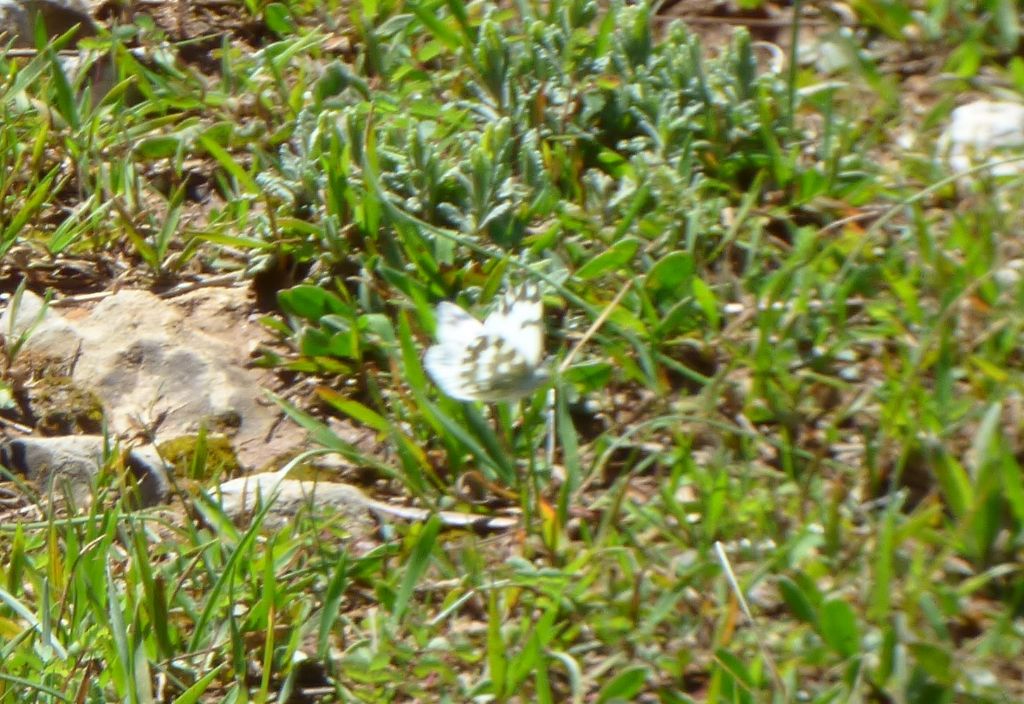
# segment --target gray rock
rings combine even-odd
[[[73,28],[79,27],[74,40],[95,35],[97,28],[86,6],[68,1],[63,2],[56,0],[0,0],[0,42],[5,43],[11,41],[14,48],[35,48],[35,29],[37,20],[41,18],[49,39],[57,38]]]
[[[75,32],[71,40],[61,47],[70,50],[79,48],[78,40],[98,35],[98,26],[92,18],[88,5],[70,0],[0,0],[0,48],[9,44],[16,49],[36,49],[36,25],[38,20],[42,21],[47,39],[51,42],[74,28]],[[94,106],[100,103],[117,81],[111,54],[99,54],[93,49],[80,49],[74,56],[64,52],[57,58],[73,84],[89,88],[91,101]]]
[[[83,435],[48,438],[23,437],[0,443],[0,464],[34,483],[42,493],[63,492],[65,482],[77,503],[81,505],[87,502],[96,477],[104,464],[104,437]],[[129,450],[123,458],[126,469],[132,473],[132,483],[137,490],[139,503],[143,506],[151,506],[167,501],[170,488],[165,466],[153,447]]]

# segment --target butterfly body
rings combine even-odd
[[[542,304],[538,285],[528,282],[506,292],[495,309],[482,323],[461,308],[449,302],[442,302],[437,309],[437,344],[428,349],[424,359],[425,368],[438,386],[449,396],[464,401],[505,402],[514,401],[531,393],[548,379],[548,374],[541,366],[543,351]]]

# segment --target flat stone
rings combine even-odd
[[[304,509],[318,516],[327,512],[345,515],[347,529],[358,528],[358,532],[367,535],[374,529],[373,515],[415,521],[426,521],[432,514],[429,510],[413,507],[392,505],[369,497],[359,488],[350,484],[338,482],[319,482],[288,479],[279,472],[265,472],[223,482],[212,492],[226,515],[236,521],[245,521],[269,503],[263,525],[268,528],[278,528],[290,521]],[[484,530],[503,530],[519,525],[516,518],[504,516],[491,517],[452,511],[442,511],[437,513],[443,525]]]
[[[235,522],[246,522],[266,504],[270,504],[263,522],[264,528],[277,529],[290,522],[304,509],[315,515],[322,515],[327,510],[344,516],[346,529],[364,538],[375,531],[376,525],[368,509],[370,500],[356,486],[340,483],[323,483],[284,479],[276,472],[266,472],[229,480],[216,487],[212,494],[219,502],[224,513]]]
[[[111,433],[129,436],[143,432],[157,441],[196,433],[201,426],[229,437],[242,465],[258,468],[304,444],[305,432],[289,421],[282,421],[281,413],[262,390],[274,382],[270,371],[249,368],[250,353],[265,337],[264,330],[250,319],[246,292],[239,288],[205,288],[167,301],[142,290],[120,290],[91,308],[60,311],[51,308],[43,312],[41,298],[26,292],[17,311],[6,310],[0,318],[0,330],[14,332],[8,339],[28,330],[26,352],[74,361],[70,374],[75,383],[92,391],[101,401]]]

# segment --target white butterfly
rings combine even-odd
[[[449,302],[441,302],[436,309],[438,343],[427,350],[424,359],[425,368],[438,386],[449,396],[464,401],[507,402],[516,400],[530,394],[548,379],[548,372],[541,368],[543,344],[542,304],[539,287],[535,283],[526,282],[519,286],[509,288],[496,307],[482,323],[461,308]]]

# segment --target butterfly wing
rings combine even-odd
[[[534,368],[540,365],[543,353],[543,308],[539,286],[532,282],[525,282],[517,287],[511,287],[500,300],[497,307],[486,319],[483,325],[484,334],[501,338],[518,351],[527,365]]]
[[[505,337],[484,333],[467,352],[464,377],[468,388],[472,388],[474,399],[492,402],[513,401],[531,393],[546,376],[539,374],[536,366],[525,359],[520,350]]]
[[[459,400],[475,400],[472,387],[467,386],[466,377],[467,351],[483,334],[483,325],[464,310],[449,302],[442,302],[436,308],[436,336],[439,343],[429,348],[424,357],[424,366],[431,377],[444,393]]]
[[[437,306],[435,315],[436,319],[436,333],[438,344],[442,346],[455,346],[464,347],[484,333],[484,326],[476,319],[460,307],[452,303],[444,301]]]
[[[483,324],[454,304],[443,302],[437,307],[437,334],[438,344],[428,349],[424,359],[425,368],[444,393],[459,400],[496,402],[515,400],[530,393],[548,377],[539,367],[543,350],[542,307],[538,287],[532,283],[507,292]]]

